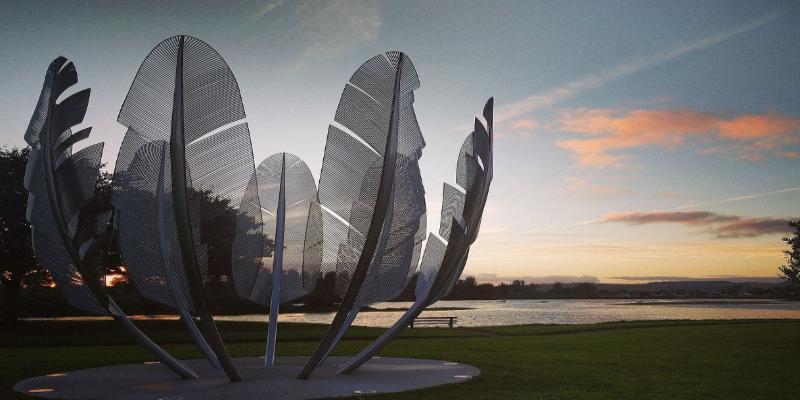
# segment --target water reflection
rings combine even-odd
[[[509,300],[504,302],[490,301],[439,301],[432,308],[462,308],[458,310],[439,311],[435,310],[425,311],[421,316],[458,316],[458,326],[489,326],[531,324],[582,324],[618,321],[680,319],[800,319],[800,302],[792,302],[768,300],[752,300],[742,301],[732,300],[698,301],[669,301],[638,303],[628,300]],[[379,327],[388,327],[402,315],[402,311],[376,311],[360,313],[353,325]],[[280,315],[280,322],[297,322],[330,323],[335,313],[288,313]],[[267,315],[245,315],[241,316],[219,316],[214,319],[237,321],[266,321]],[[399,309],[408,307],[412,303],[378,303],[375,308]]]
[[[800,302],[772,300],[683,300],[643,301],[616,299],[600,299],[596,300],[570,300],[440,301],[433,305],[434,309],[423,312],[422,316],[458,316],[458,326],[464,327],[533,324],[584,324],[619,321],[684,319],[689,320],[716,319],[800,319]],[[410,302],[377,303],[374,308],[388,310],[359,313],[353,325],[376,327],[388,327],[396,321],[411,304]],[[279,316],[279,322],[317,323],[329,324],[335,315],[331,313],[286,313]],[[230,321],[267,322],[267,314],[254,315],[215,316],[215,320]],[[50,320],[103,320],[109,317],[67,317],[63,318],[30,318]],[[135,319],[178,319],[176,315],[160,316],[131,316]],[[455,310],[436,310],[436,308],[455,308]]]

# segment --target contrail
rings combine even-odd
[[[647,56],[633,58],[623,63],[602,71],[590,73],[561,86],[551,88],[506,105],[500,106],[495,116],[495,122],[502,122],[544,107],[550,106],[588,90],[600,87],[611,81],[630,75],[644,69],[653,67],[689,53],[707,48],[726,41],[738,35],[754,30],[771,22],[785,14],[788,10],[780,9],[763,15],[733,29],[717,33],[692,42],[679,42],[672,47],[660,50]]]
[[[800,187],[791,187],[783,189],[753,194],[734,197],[720,200],[684,205],[669,209],[664,211],[685,209],[725,203],[733,202],[761,197],[776,194],[800,191]]]

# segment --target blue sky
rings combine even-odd
[[[217,49],[231,66],[241,86],[257,161],[284,150],[302,157],[318,177],[326,132],[346,80],[361,63],[381,51],[404,50],[415,62],[423,86],[416,92],[416,112],[427,143],[421,162],[427,193],[430,226],[437,224],[442,181],[453,181],[456,151],[486,99],[495,95],[497,107],[496,173],[480,237],[472,253],[466,272],[487,279],[589,276],[606,282],[660,276],[774,276],[782,260],[781,221],[799,215],[800,193],[800,3],[767,1],[663,2],[621,1],[591,2],[328,2],[275,0],[232,2],[3,2],[0,17],[0,89],[1,143],[20,146],[47,64],[60,54],[76,62],[82,87],[93,88],[87,123],[94,126],[93,139],[107,141],[105,159],[111,166],[125,129],[115,122],[118,110],[138,66],[152,47],[165,38],[179,33],[199,37]]]

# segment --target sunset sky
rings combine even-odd
[[[75,62],[80,78],[78,88],[93,88],[86,124],[94,126],[92,141],[106,141],[105,160],[111,168],[125,130],[115,118],[137,68],[152,47],[169,36],[188,33],[209,43],[226,59],[240,83],[257,161],[284,150],[304,158],[318,178],[326,133],[345,83],[358,66],[376,53],[403,50],[414,62],[423,85],[416,93],[416,112],[427,144],[420,162],[426,188],[430,228],[438,225],[442,181],[454,182],[456,155],[476,115],[490,95],[496,98],[495,176],[478,241],[471,251],[466,273],[483,280],[523,278],[529,281],[582,280],[617,282],[690,278],[775,277],[781,263],[786,220],[800,214],[800,3],[767,1],[441,2],[303,1],[276,0],[230,2],[17,2],[3,1],[0,17],[0,121],[4,122],[0,143],[22,147],[24,132],[38,96],[45,69],[54,56],[63,55]]]

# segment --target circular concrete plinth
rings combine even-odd
[[[56,373],[23,381],[14,386],[14,390],[30,395],[48,398],[67,399],[128,400],[229,399],[233,400],[264,399],[315,399],[319,398],[357,396],[367,394],[397,392],[465,381],[479,374],[480,370],[469,365],[437,360],[402,358],[374,358],[350,375],[336,375],[338,366],[346,361],[348,357],[330,357],[324,364],[319,366],[309,380],[294,379],[304,365],[307,357],[278,357],[273,368],[266,369],[263,365],[264,359],[259,357],[235,358],[234,362],[244,381],[230,384],[222,372],[211,367],[204,359],[186,360],[186,364],[200,375],[200,379],[184,380],[177,378],[171,371],[157,363],[129,364]]]

